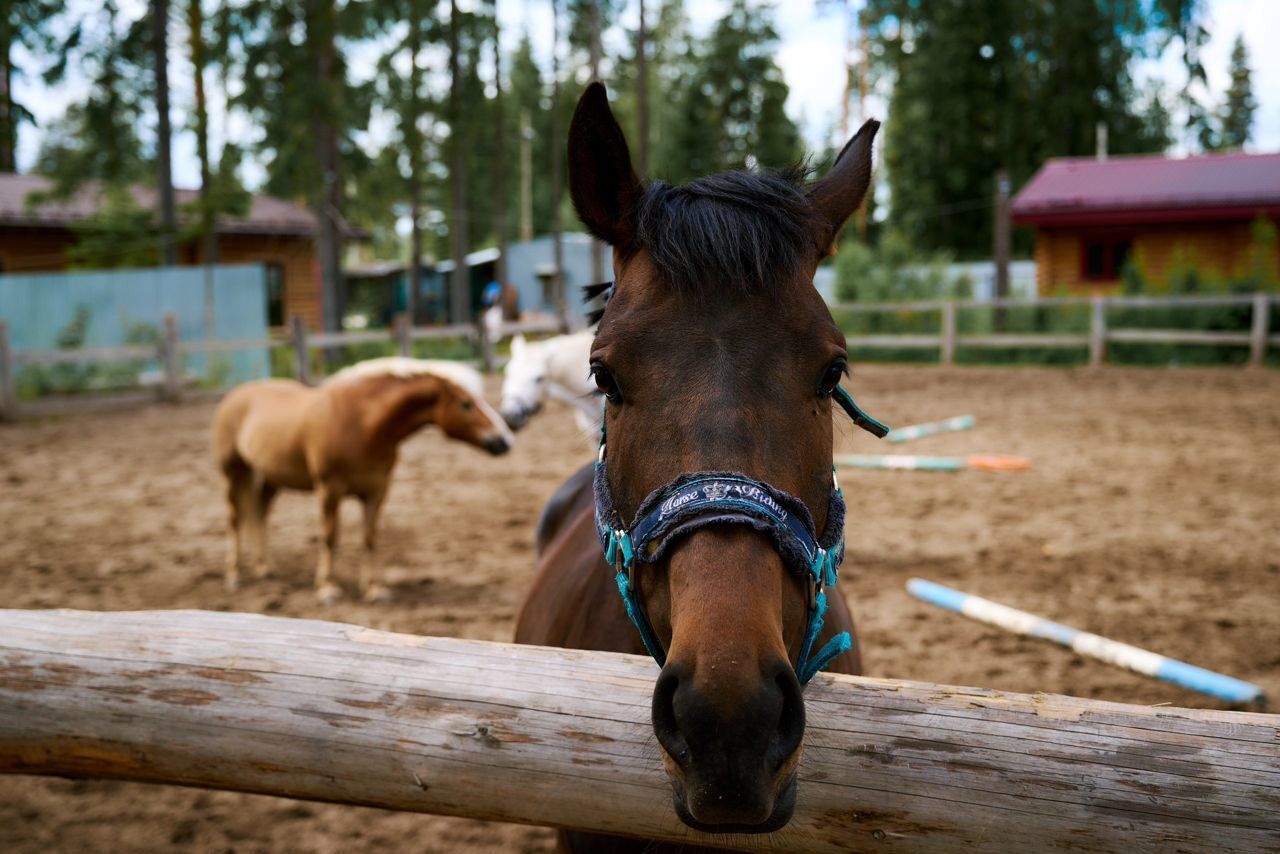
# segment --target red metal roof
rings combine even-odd
[[[1225,153],[1201,155],[1179,159],[1160,156],[1120,156],[1101,161],[1091,158],[1065,158],[1049,160],[1014,198],[1011,210],[1015,223],[1029,225],[1050,225],[1226,219],[1249,219],[1261,213],[1280,214],[1280,154]]]
[[[48,191],[50,183],[45,177],[34,175],[0,174],[0,226],[53,227],[69,227],[94,215],[99,207],[99,194],[95,186],[85,186],[66,200],[48,201],[33,207],[27,206],[27,198],[31,193]],[[268,196],[253,195],[247,216],[238,218],[220,217],[217,226],[218,233],[305,236],[313,235],[315,221],[312,212],[302,206]],[[136,204],[145,209],[156,208],[156,192],[154,188],[134,184],[130,189]],[[175,195],[178,208],[196,203],[198,195],[194,190],[176,190]]]

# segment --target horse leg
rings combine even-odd
[[[362,496],[363,506],[364,538],[365,552],[361,568],[359,584],[364,600],[371,603],[384,603],[390,600],[391,594],[389,589],[382,581],[376,553],[376,531],[378,521],[387,490],[385,484],[379,491]]]
[[[322,514],[322,542],[315,582],[316,596],[322,604],[331,605],[341,598],[342,591],[332,580],[333,561],[338,539],[339,510],[341,493],[320,483],[318,488]]]
[[[225,566],[224,585],[228,592],[233,592],[239,587],[239,567],[241,555],[241,530],[246,518],[252,482],[252,472],[243,461],[236,459],[224,464],[223,471],[227,479],[228,527],[227,551]]]
[[[254,570],[256,578],[261,579],[269,577],[267,518],[272,504],[279,488],[265,481],[258,483],[255,491],[254,516],[255,561]]]

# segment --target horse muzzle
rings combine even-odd
[[[800,685],[787,661],[780,661],[748,692],[718,690],[719,674],[699,677],[695,668],[674,661],[665,666],[653,694],[653,725],[672,784],[674,809],[683,822],[694,829],[718,833],[764,833],[779,829],[790,820],[795,806],[797,766],[804,729],[804,708]]]
[[[519,405],[506,405],[500,407],[500,414],[510,429],[519,430],[528,423],[532,416],[536,414],[541,408],[541,403],[536,403],[529,406]]]
[[[511,444],[505,437],[496,434],[490,436],[484,440],[483,447],[490,453],[495,456],[499,456],[508,452],[511,448]]]

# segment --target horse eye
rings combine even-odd
[[[831,395],[839,383],[842,376],[847,373],[847,363],[843,360],[838,360],[827,367],[819,384],[818,393],[820,397],[825,397]]]
[[[590,365],[590,375],[595,382],[597,388],[606,398],[611,403],[620,403],[622,399],[620,391],[616,382],[612,375],[602,363],[597,362]]]
[[[470,411],[475,407],[472,401],[468,399],[461,400],[461,409],[464,411]]]

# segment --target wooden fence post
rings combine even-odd
[[[477,330],[483,369],[486,374],[493,374],[496,363],[495,342],[490,337],[482,314],[477,326]]]
[[[950,366],[954,364],[956,347],[957,331],[957,311],[955,301],[949,300],[942,303],[941,312],[941,336],[940,355],[941,365]]]
[[[295,368],[298,381],[307,385],[312,385],[309,366],[309,350],[307,340],[307,329],[304,319],[299,315],[294,315],[290,322],[292,343],[295,351]]]
[[[1250,351],[1249,366],[1254,367],[1262,367],[1265,363],[1265,359],[1270,322],[1270,295],[1265,293],[1256,293],[1253,299],[1252,323],[1250,341]]]
[[[163,337],[161,351],[164,375],[163,392],[164,399],[170,402],[176,402],[181,398],[184,369],[183,358],[179,346],[177,319],[173,314],[165,314],[163,318]]]
[[[406,312],[400,312],[395,315],[393,322],[393,337],[397,344],[399,355],[403,357],[410,357],[412,353],[412,343],[410,315]]]
[[[0,422],[17,420],[16,390],[14,384],[13,365],[9,342],[7,322],[0,320]]]
[[[1091,367],[1097,367],[1102,365],[1106,356],[1106,301],[1104,297],[1096,296],[1091,299],[1091,316],[1089,350],[1089,363]]]

